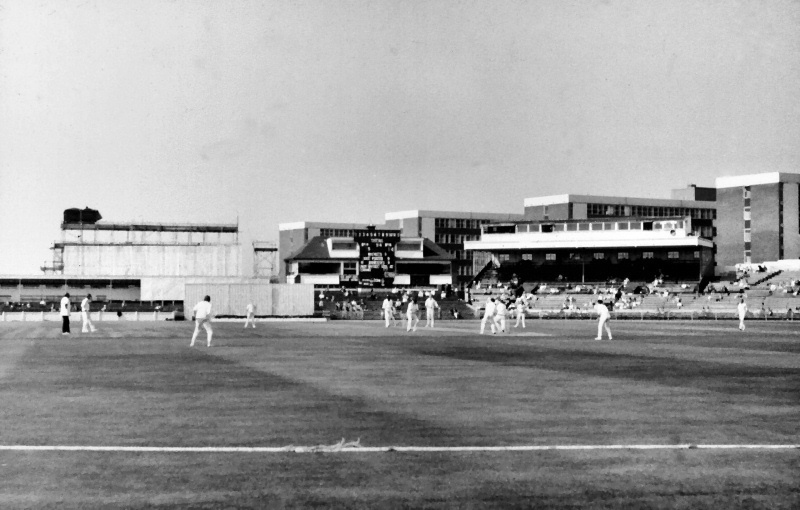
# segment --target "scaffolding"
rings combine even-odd
[[[253,274],[254,278],[258,278],[271,279],[278,276],[279,267],[277,258],[278,252],[277,244],[275,242],[261,241],[253,241]]]

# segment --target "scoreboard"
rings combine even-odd
[[[395,245],[400,241],[400,230],[359,229],[354,232],[354,239],[359,245],[358,278],[360,285],[368,287],[382,287],[391,285],[395,276]]]

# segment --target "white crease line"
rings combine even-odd
[[[716,450],[777,450],[800,449],[800,444],[740,444],[724,445],[678,444],[672,445],[653,444],[649,445],[532,445],[510,446],[399,446],[353,447],[337,448],[333,446],[296,446],[292,445],[283,447],[159,447],[137,446],[92,446],[42,445],[0,445],[0,451],[64,451],[158,453],[340,453],[417,452],[490,452],[513,451],[550,451],[625,450],[670,450],[693,449]]]

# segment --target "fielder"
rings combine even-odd
[[[526,328],[525,321],[525,302],[522,297],[518,297],[515,302],[516,318],[516,322],[514,326],[515,329],[521,325],[524,330]]]
[[[506,322],[508,309],[506,304],[503,299],[499,299],[496,304],[496,308],[494,320],[497,327],[500,332],[506,332]]]
[[[390,325],[390,322],[394,326],[398,325],[394,313],[395,309],[392,300],[388,296],[383,300],[382,308],[385,320],[385,326],[387,329]]]
[[[603,327],[607,333],[609,340],[612,340],[612,334],[607,322],[610,318],[610,313],[608,309],[601,298],[597,302],[594,306],[594,311],[598,314],[599,318],[598,323],[598,332],[597,336],[594,340],[602,340]]]
[[[254,315],[255,316],[256,305],[249,303],[246,308],[247,315],[246,320],[244,326],[245,330],[248,326],[248,324],[252,324],[252,328],[254,329],[256,328]]]
[[[419,306],[417,304],[417,298],[412,298],[408,305],[407,312],[407,332],[412,330],[412,323],[413,325],[413,331],[415,331],[418,323],[420,319],[418,314],[419,310]]]
[[[435,316],[436,310],[439,306],[432,294],[425,300],[426,316],[426,323],[425,327],[434,327]]]
[[[740,322],[739,323],[739,330],[744,331],[745,329],[745,322],[744,324],[746,314],[748,310],[747,304],[742,297],[738,305],[737,304],[737,309]]]
[[[82,333],[92,332],[92,333],[96,331],[96,329],[92,322],[90,318],[90,305],[92,298],[92,294],[87,294],[87,296],[82,300],[81,305],[82,327]]]
[[[211,326],[212,313],[211,308],[210,296],[206,295],[204,299],[196,304],[193,309],[193,314],[196,324],[195,330],[191,340],[190,347],[194,346],[195,341],[199,333],[201,325],[203,326],[207,333],[207,347],[210,347],[212,339],[213,333]]]

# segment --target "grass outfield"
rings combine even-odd
[[[192,323],[99,323],[99,333],[62,338],[59,323],[0,323],[0,446],[43,445],[194,447],[266,447],[327,445],[360,439],[361,446],[676,445],[800,445],[800,330],[792,322],[749,323],[746,333],[738,332],[736,322],[612,322],[615,341],[593,342],[597,323],[584,321],[529,321],[527,330],[505,336],[477,335],[478,321],[442,322],[435,331],[421,329],[413,334],[370,321],[318,323],[259,323],[257,330],[244,330],[241,323],[216,323],[214,347],[188,347]],[[295,507],[398,508],[402,507],[723,508],[799,508],[800,502],[800,449],[589,450],[460,452],[224,453],[0,450],[0,508],[272,508]]]

